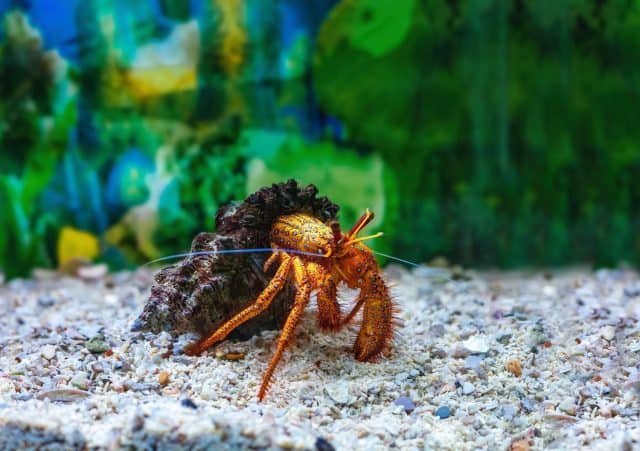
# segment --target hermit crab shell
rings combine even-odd
[[[253,302],[265,287],[273,274],[263,272],[262,267],[269,253],[237,253],[230,254],[193,255],[174,265],[164,268],[157,274],[148,299],[141,314],[133,323],[132,330],[155,332],[166,331],[174,335],[191,332],[207,336],[235,314]],[[328,224],[336,220],[339,207],[324,197],[316,197],[317,189],[313,184],[302,189],[294,179],[263,188],[247,197],[243,202],[229,204],[220,208],[216,216],[216,233],[202,232],[193,239],[191,252],[270,247],[269,232],[273,223],[279,216],[299,212],[311,215]],[[247,338],[263,330],[279,329],[290,311],[293,301],[293,288],[289,286],[280,292],[266,311],[235,329],[231,337]]]

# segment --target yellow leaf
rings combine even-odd
[[[91,233],[76,229],[70,226],[65,226],[62,229],[58,238],[57,248],[58,264],[63,265],[73,259],[78,258],[85,258],[92,261],[99,253],[99,242],[97,237]]]

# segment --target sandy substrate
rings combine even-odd
[[[149,272],[123,273],[98,282],[67,278],[13,281],[0,286],[0,449],[21,447],[114,449],[126,446],[155,446],[159,449],[202,448],[224,444],[226,448],[384,449],[395,447],[403,449],[548,448],[632,449],[640,446],[640,278],[636,272],[575,270],[558,273],[472,273],[470,280],[438,280],[421,269],[410,271],[396,267],[387,270],[387,279],[393,281],[404,324],[398,331],[393,356],[377,364],[355,362],[350,351],[358,325],[328,336],[318,330],[311,310],[297,329],[296,338],[277,371],[266,401],[258,404],[255,396],[278,334],[270,331],[245,342],[224,343],[202,357],[186,357],[179,352],[189,337],[174,340],[168,335],[141,335],[128,331],[146,299],[151,278]]]

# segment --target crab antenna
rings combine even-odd
[[[377,238],[381,236],[383,236],[384,232],[378,232],[378,233],[363,237],[357,238],[347,241],[348,242],[344,245],[350,245],[367,240]]]
[[[241,254],[244,253],[255,253],[276,252],[280,251],[297,254],[318,257],[325,257],[325,255],[321,253],[308,252],[295,249],[277,248],[252,248],[248,249],[228,249],[205,251],[199,251],[180,253],[162,257],[149,261],[142,266],[147,266],[157,262],[192,256],[205,255]]]
[[[389,259],[404,263],[413,267],[421,267],[421,265],[417,264],[417,263],[387,254],[378,251],[372,250],[373,253]]]

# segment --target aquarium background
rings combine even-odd
[[[33,267],[60,267],[78,257],[107,262],[114,268],[131,267],[151,259],[187,249],[196,232],[212,229],[217,207],[270,183],[293,178],[312,184],[341,206],[341,222],[348,228],[367,206],[378,214],[370,230],[387,232],[374,246],[403,258],[422,263],[440,255],[462,265],[512,267],[582,263],[613,265],[640,261],[640,2],[619,0],[446,0],[341,0],[133,0],[0,0],[0,266],[8,277],[28,274]]]

